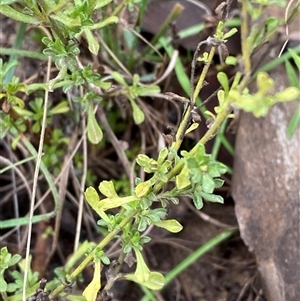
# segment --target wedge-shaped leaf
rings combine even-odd
[[[224,201],[223,198],[221,196],[208,193],[202,192],[200,192],[201,197],[207,201],[211,202],[222,203],[223,205]]]
[[[136,256],[137,264],[136,270],[134,274],[139,283],[143,283],[147,282],[151,272],[145,262],[141,252],[138,248],[135,247],[133,248]]]
[[[172,219],[168,220],[162,220],[158,222],[154,222],[153,224],[158,227],[163,228],[172,233],[176,233],[180,232],[183,228],[181,224],[176,220],[175,219]]]
[[[237,28],[234,28],[230,29],[230,31],[224,34],[223,39],[225,40],[229,38],[235,34],[237,31],[238,33],[238,29]]]
[[[136,160],[137,163],[142,167],[144,167],[150,164],[151,158],[144,154],[139,154]]]
[[[197,210],[198,208],[198,210],[202,209],[203,205],[203,200],[199,192],[195,192],[192,197],[193,198],[193,202]]]
[[[202,180],[202,188],[203,192],[210,193],[212,193],[213,192],[215,187],[215,183],[211,176],[207,173],[203,175]]]
[[[275,83],[273,79],[269,77],[269,75],[265,72],[259,72],[257,78],[257,82],[256,80],[258,92],[261,95],[266,95],[274,85]]]
[[[87,125],[88,137],[89,141],[93,144],[97,144],[102,140],[103,136],[102,130],[101,129],[95,117],[93,110],[93,106],[91,105],[90,104],[88,111],[88,121]]]
[[[134,90],[135,94],[139,96],[148,96],[152,94],[156,94],[160,92],[160,87],[155,85],[151,86],[145,87],[136,87]]]
[[[134,98],[130,97],[129,98],[133,112],[133,118],[136,125],[140,124],[144,121],[145,117],[143,112],[136,103],[133,99]]]
[[[222,87],[223,87],[225,94],[227,94],[229,90],[229,81],[227,76],[226,73],[222,72],[218,72],[217,77],[218,80]]]
[[[88,47],[89,51],[95,55],[97,55],[100,47],[98,42],[95,38],[90,29],[86,27],[84,27],[83,30],[86,36],[88,44]]]
[[[116,208],[136,200],[138,198],[135,196],[129,196],[127,197],[108,198],[102,200],[99,204],[98,208],[104,211],[105,211],[109,209]]]
[[[84,194],[86,199],[88,203],[97,214],[107,223],[109,223],[110,222],[108,217],[104,211],[104,210],[100,208],[100,198],[96,190],[92,187],[88,187],[85,192]]]
[[[157,162],[159,165],[163,163],[167,157],[169,153],[169,151],[167,147],[165,147],[161,149],[158,156]]]
[[[276,101],[284,102],[294,100],[298,98],[300,94],[300,90],[298,88],[294,87],[289,87],[284,90],[275,94],[275,97]]]
[[[111,73],[112,78],[124,87],[127,87],[128,86],[123,76],[118,72],[115,71]]]
[[[189,186],[191,183],[189,179],[189,171],[187,167],[185,166],[181,171],[179,175],[176,176],[176,186],[178,190],[181,190]]]
[[[148,181],[150,180],[143,182],[137,185],[135,189],[136,196],[140,198],[141,197],[145,196],[148,192],[151,187],[152,186],[150,181]]]
[[[37,24],[41,22],[37,19],[33,17],[22,13],[12,8],[11,6],[1,3],[0,6],[0,12],[4,15],[10,18],[20,22],[32,24]]]
[[[95,29],[99,29],[109,25],[112,24],[118,23],[119,20],[118,17],[114,16],[110,16],[110,17],[105,18],[105,20],[95,24],[90,27],[90,29],[94,30]]]
[[[125,275],[125,279],[141,284],[146,287],[152,290],[158,290],[162,289],[165,283],[165,279],[163,275],[161,273],[155,272],[150,272],[149,276],[146,282],[140,282],[135,275],[136,274],[131,274]]]
[[[81,26],[81,20],[79,16],[75,18],[71,18],[66,15],[66,14],[62,12],[58,12],[55,14],[51,14],[49,17],[52,19],[56,20],[60,22],[66,26],[70,28],[77,27]]]
[[[94,265],[94,272],[92,281],[87,286],[82,294],[86,299],[88,301],[96,301],[98,293],[101,287],[101,260],[97,260]]]
[[[118,196],[115,190],[114,185],[112,181],[102,181],[99,186],[99,191],[108,198],[118,198]]]
[[[198,128],[199,124],[200,123],[195,122],[193,123],[192,124],[188,129],[187,129],[185,133],[186,135],[191,132]]]
[[[67,101],[63,101],[61,102],[57,105],[51,109],[49,111],[50,114],[60,114],[65,113],[69,111],[69,106]]]

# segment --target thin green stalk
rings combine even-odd
[[[191,112],[194,108],[195,102],[204,84],[204,81],[215,53],[216,49],[216,47],[212,47],[209,54],[208,59],[202,71],[191,99],[191,104],[188,105],[186,109],[181,122],[177,131],[175,141],[172,146],[174,148],[177,150],[179,149],[181,145],[186,132],[189,121],[190,120]]]
[[[124,218],[117,228],[113,229],[94,249],[80,264],[74,271],[70,276],[70,281],[72,281],[76,279],[79,275],[94,258],[96,251],[101,250],[110,242],[114,239],[119,232],[131,221],[136,214],[137,213],[136,211],[132,211],[128,216]],[[50,294],[49,298],[52,299],[55,297],[65,289],[65,285],[61,284]]]
[[[198,96],[204,84],[204,81],[214,56],[215,54],[216,48],[217,47],[213,46],[210,51],[207,62],[206,63],[202,71],[199,79],[197,83],[196,87],[192,96],[192,103],[194,104],[196,99]]]

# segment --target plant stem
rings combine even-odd
[[[216,47],[213,46],[210,51],[207,62],[206,63],[201,73],[200,77],[198,81],[195,89],[191,96],[191,103],[187,105],[186,109],[183,115],[183,117],[176,134],[175,141],[172,146],[174,148],[177,150],[179,149],[181,145],[190,120],[191,112],[194,108],[195,102],[204,84],[204,81],[212,61],[216,50]],[[197,60],[197,57],[195,57],[194,60]]]
[[[227,117],[231,109],[230,108],[230,102],[228,101],[224,106],[223,110],[218,114],[215,120],[215,121],[211,127],[199,141],[189,152],[191,155],[195,155],[199,144],[206,144],[217,132],[219,128],[225,120]],[[184,160],[183,162],[182,160],[178,162],[168,174],[167,177],[169,182],[173,177],[174,177],[179,174],[182,169],[184,166]],[[157,193],[162,189],[165,184],[164,182],[158,182],[155,186],[153,190],[154,193]]]
[[[99,250],[100,249],[102,250],[110,241],[114,239],[119,232],[129,223],[136,214],[137,213],[136,211],[132,211],[128,216],[123,219],[118,228],[113,229],[94,249],[80,264],[73,272],[70,276],[70,281],[72,281],[76,279],[79,275],[94,258],[95,252]],[[65,285],[61,284],[50,294],[49,298],[52,299],[55,297],[65,289]]]
[[[247,9],[248,1],[246,0],[242,0],[241,17],[242,15],[241,32],[241,41],[242,51],[245,69],[245,73],[250,73],[251,71],[250,48],[249,50],[248,39],[247,40],[248,35],[248,13]]]

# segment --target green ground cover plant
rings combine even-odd
[[[236,111],[243,110],[257,117],[265,116],[274,104],[298,99],[300,94],[297,76],[288,58],[300,68],[299,47],[283,55],[278,61],[283,57],[291,86],[275,95],[271,91],[276,82],[267,74],[271,67],[265,66],[260,70],[254,70],[251,63],[251,55],[263,44],[271,40],[278,29],[287,20],[278,20],[272,17],[263,18],[263,10],[270,5],[287,5],[283,0],[272,0],[240,1],[240,27],[228,29],[230,0],[219,8],[219,20],[214,34],[198,44],[191,62],[191,76],[187,75],[176,50],[165,35],[167,22],[142,52],[135,51],[140,38],[138,25],[133,29],[128,26],[122,27],[127,52],[123,51],[120,42],[112,39],[117,26],[122,20],[120,13],[125,9],[130,12],[137,9],[142,18],[148,4],[147,0],[129,0],[123,1],[97,0],[54,1],[2,0],[0,6],[0,13],[21,23],[15,46],[7,62],[0,60],[1,109],[0,116],[1,139],[9,136],[11,145],[15,150],[22,145],[28,153],[28,158],[13,164],[9,160],[1,173],[32,160],[36,160],[29,216],[0,221],[0,229],[29,225],[25,258],[9,253],[6,247],[1,248],[0,261],[0,293],[4,301],[31,300],[53,300],[61,295],[66,295],[67,300],[104,300],[116,281],[123,279],[135,282],[142,286],[145,293],[144,300],[156,300],[152,291],[160,290],[190,264],[209,250],[232,235],[237,229],[226,230],[196,251],[177,267],[166,275],[149,269],[143,256],[143,248],[151,239],[148,229],[155,226],[177,234],[183,227],[176,219],[168,219],[167,207],[179,204],[181,196],[188,196],[198,210],[202,209],[204,201],[223,203],[223,198],[214,192],[224,184],[222,176],[231,169],[216,160],[221,143],[233,154],[234,150],[223,134],[229,119],[234,118]],[[143,102],[161,93],[159,83],[148,83],[146,74],[139,74],[138,61],[149,60],[155,56],[154,47],[164,49],[169,56],[182,89],[190,98],[170,92],[165,95],[165,99],[183,103],[184,109],[178,128],[170,135],[156,157],[135,150],[126,157],[125,151],[119,146],[115,147],[128,178],[121,183],[112,179],[104,180],[98,185],[89,186],[85,183],[93,183],[93,175],[87,172],[87,163],[78,156],[76,165],[84,170],[81,186],[84,191],[81,195],[98,216],[98,228],[105,234],[99,243],[85,241],[80,244],[78,237],[74,252],[63,267],[55,270],[55,279],[45,282],[32,272],[30,265],[30,245],[32,224],[58,216],[62,200],[66,196],[58,187],[53,176],[63,176],[69,163],[61,164],[72,138],[56,127],[48,137],[46,131],[57,116],[64,116],[80,127],[84,153],[88,145],[95,148],[107,143],[103,130],[107,131],[107,117],[112,98],[120,98],[130,105],[130,118],[137,128],[149,118]],[[224,64],[236,66],[236,71],[231,79],[223,70],[216,73],[220,88],[216,92],[218,104],[213,111],[207,111],[199,96],[214,57],[218,51],[224,58]],[[24,83],[14,74],[20,57],[34,57],[47,63],[45,81]],[[37,183],[40,170],[45,179],[54,199],[54,211],[37,215],[34,210],[37,197]],[[24,26],[38,27],[41,36],[42,54],[18,49],[24,35]],[[199,107],[209,121],[209,126],[204,136],[190,149],[182,149],[184,137],[198,127],[201,121],[196,111]],[[91,262],[94,268],[93,278],[80,295],[66,294],[71,287]],[[96,70],[91,63],[86,63],[78,40],[85,40],[90,57],[98,56],[101,47],[106,55],[106,70]],[[226,56],[226,43],[235,34],[241,34],[241,57]],[[111,261],[105,251],[108,244],[115,240],[119,241],[120,253],[117,263]],[[294,115],[287,133],[291,136],[299,124],[299,114]],[[132,173],[128,157],[135,161],[135,169],[146,176],[129,178]],[[136,263],[131,273],[123,273],[122,268],[132,257]],[[217,135],[211,155],[206,152],[205,144]],[[65,97],[53,103],[51,96],[58,90],[62,90]],[[169,20],[175,20],[180,14],[180,8],[176,7],[169,15]],[[197,62],[204,64],[200,76],[195,84]],[[104,282],[101,272],[106,265],[111,273]],[[113,145],[118,130],[116,121],[114,133],[108,135]],[[248,87],[252,81],[256,81],[256,93],[250,93]],[[33,142],[32,135],[38,135],[38,145]],[[250,21],[256,24],[249,29]],[[55,65],[56,73],[50,72]],[[132,189],[128,189],[128,183],[132,184]],[[299,7],[294,10],[299,13]]]

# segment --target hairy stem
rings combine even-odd
[[[80,264],[73,272],[70,276],[70,281],[72,281],[76,279],[79,275],[87,266],[94,258],[95,252],[99,250],[99,249],[102,250],[110,241],[114,239],[119,232],[130,222],[136,214],[136,211],[132,211],[128,216],[124,218],[117,228],[113,229],[94,249]],[[52,299],[55,297],[65,289],[65,285],[61,284],[49,295],[50,299]]]

